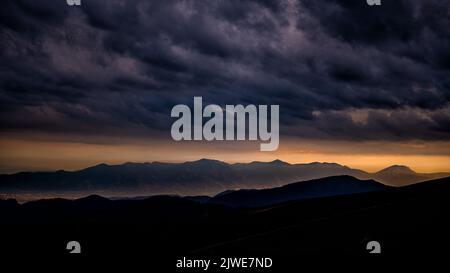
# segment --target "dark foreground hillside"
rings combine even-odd
[[[181,257],[273,257],[274,267],[305,259],[311,254],[330,255],[370,255],[366,249],[367,242],[375,240],[381,243],[383,256],[438,255],[448,253],[450,202],[450,177],[401,188],[393,188],[374,192],[287,202],[264,207],[240,209],[218,204],[209,204],[207,198],[154,197],[142,200],[109,200],[95,195],[74,201],[64,200],[42,200],[21,205],[12,200],[0,202],[0,225],[3,237],[0,247],[4,255],[19,254],[23,256],[29,254],[67,254],[66,245],[68,241],[77,240],[82,244],[82,255],[93,257],[128,257],[135,258],[144,256],[151,263],[175,268],[176,259]]]

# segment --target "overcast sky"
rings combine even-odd
[[[151,161],[155,160],[178,161],[209,156],[229,161],[269,159],[280,157],[292,162],[323,161],[341,161],[345,164],[366,159],[364,169],[378,168],[387,163],[429,162],[414,167],[425,170],[444,170],[450,161],[450,6],[447,1],[431,0],[383,0],[380,7],[368,6],[365,0],[237,1],[198,1],[82,0],[81,7],[70,7],[62,0],[3,0],[0,9],[0,144],[3,152],[0,156],[0,171],[31,169],[77,168],[96,162]],[[193,96],[203,96],[204,104],[280,104],[280,150],[274,153],[260,153],[253,143],[236,147],[221,143],[174,144],[170,137],[170,112],[173,106],[180,103],[192,105]],[[43,155],[40,149],[45,146],[51,155]]]

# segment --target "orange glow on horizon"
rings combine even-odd
[[[214,144],[210,142],[180,142],[156,140],[143,142],[127,142],[127,144],[113,143],[104,144],[55,141],[43,141],[10,139],[0,138],[0,173],[11,173],[20,171],[53,170],[77,170],[101,163],[114,164],[121,164],[127,162],[151,162],[155,161],[168,162],[180,162],[197,160],[203,158],[215,159],[231,163],[258,161],[270,161],[278,159],[291,163],[332,162],[370,172],[374,172],[392,165],[406,165],[418,172],[450,172],[450,154],[448,150],[450,146],[448,142],[418,143],[394,143],[388,142],[368,143],[301,141],[285,141],[276,152],[259,152],[259,143],[237,142],[223,142]]]

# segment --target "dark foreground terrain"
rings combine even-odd
[[[129,257],[137,259],[143,256],[149,264],[175,268],[177,258],[188,257],[273,257],[274,267],[291,263],[295,264],[312,255],[367,256],[366,243],[373,240],[381,242],[382,256],[428,256],[448,254],[450,202],[450,177],[399,188],[383,188],[375,191],[309,199],[295,200],[257,207],[251,206],[239,207],[220,204],[207,197],[196,197],[186,198],[162,196],[136,200],[109,200],[96,195],[72,201],[60,199],[38,201],[19,204],[14,200],[0,201],[0,223],[2,238],[1,249],[3,257],[14,254],[22,255],[67,255],[66,245],[68,241],[75,240],[81,242],[82,256],[95,257]],[[258,194],[245,195],[248,201],[254,198],[260,203]],[[337,177],[342,180],[352,177]],[[263,193],[265,197],[271,191]]]

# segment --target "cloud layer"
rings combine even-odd
[[[443,0],[409,0],[383,1],[382,7],[369,7],[364,0],[339,1],[335,0],[271,1],[158,1],[118,0],[102,1],[82,0],[82,7],[68,7],[64,1],[7,0],[0,10],[0,125],[2,131],[23,133],[36,132],[74,134],[152,137],[169,132],[171,107],[179,103],[192,104],[193,95],[203,96],[205,103],[226,104],[280,104],[281,134],[300,138],[358,140],[450,140],[450,6]]]

